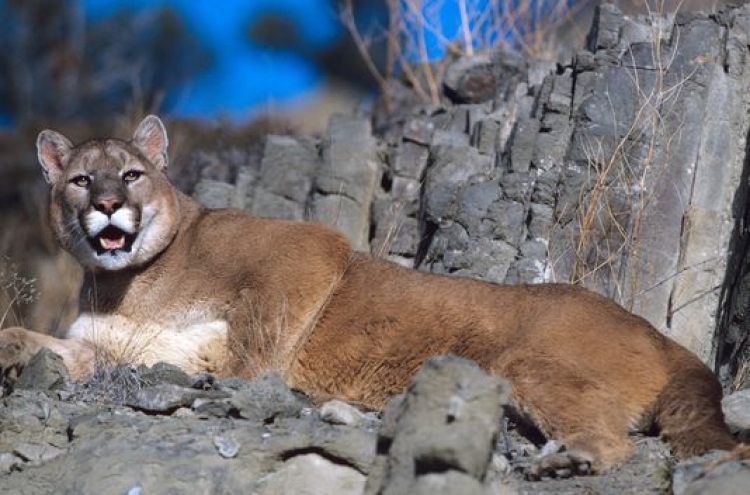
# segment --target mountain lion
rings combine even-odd
[[[49,221],[58,240],[85,268],[79,315],[62,340],[15,327],[0,332],[0,367],[10,380],[42,346],[60,354],[75,380],[88,375],[100,359],[138,363],[171,362],[191,374],[206,372],[250,378],[265,370],[278,370],[289,384],[318,400],[337,398],[380,409],[390,395],[402,392],[417,369],[431,355],[451,353],[475,360],[480,366],[511,380],[513,404],[549,438],[559,439],[567,448],[553,461],[598,472],[628,460],[633,449],[627,432],[657,426],[679,457],[689,456],[713,449],[733,449],[737,444],[726,428],[720,404],[722,390],[712,372],[692,353],[656,331],[650,324],[602,296],[574,286],[554,284],[507,286],[410,270],[353,250],[342,235],[322,225],[257,218],[233,209],[209,210],[174,188],[166,177],[168,139],[159,118],[150,115],[141,122],[130,142],[116,139],[92,140],[76,146],[61,134],[44,129],[37,140],[38,157],[50,187]]]

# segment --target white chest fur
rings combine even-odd
[[[144,364],[149,365],[162,361],[174,364],[190,374],[196,374],[204,372],[215,372],[226,359],[226,350],[228,331],[228,324],[225,320],[211,318],[198,309],[187,309],[171,320],[137,320],[119,315],[88,313],[82,313],[68,329],[67,337],[85,340],[94,345],[99,356],[112,363]]]

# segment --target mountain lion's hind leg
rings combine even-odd
[[[94,358],[94,351],[89,345],[78,339],[61,339],[17,327],[0,330],[0,384],[13,384],[23,369],[33,357],[37,353],[43,348],[47,348],[60,355],[74,380],[80,379],[93,372]]]
[[[507,377],[511,383],[511,394],[517,410],[533,422],[547,438],[560,443],[564,450],[548,452],[543,449],[542,453],[528,472],[529,478],[536,479],[543,477],[561,477],[602,472],[627,460],[632,455],[633,447],[628,435],[628,420],[612,393],[594,379],[587,377],[577,369],[564,367],[560,362],[550,363],[537,357],[531,360],[516,361],[499,367],[496,372]]]

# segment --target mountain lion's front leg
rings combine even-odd
[[[12,383],[35,354],[45,347],[60,355],[74,380],[80,379],[93,372],[94,358],[94,351],[90,345],[80,339],[60,339],[50,336],[18,327],[12,327],[0,331],[0,382]]]

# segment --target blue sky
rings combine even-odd
[[[306,43],[313,47],[321,47],[336,40],[343,32],[329,0],[83,0],[82,4],[87,18],[93,22],[107,17],[124,8],[134,11],[162,6],[169,7],[179,14],[188,29],[193,32],[213,55],[213,64],[174,96],[174,105],[168,109],[172,115],[192,117],[208,117],[220,115],[243,121],[269,105],[280,105],[311,92],[321,83],[319,72],[313,64],[298,54],[254,46],[247,39],[247,28],[258,16],[270,12],[282,14],[295,24]]]
[[[137,11],[162,6],[169,7],[179,14],[188,29],[196,35],[214,56],[214,64],[203,73],[185,85],[177,95],[172,95],[173,107],[166,109],[175,116],[208,117],[220,115],[237,120],[243,120],[270,107],[280,108],[314,91],[321,82],[321,74],[312,62],[299,54],[252,45],[247,36],[247,29],[254,19],[270,12],[282,15],[296,26],[306,45],[314,49],[332,43],[345,33],[333,0],[82,0],[87,17],[93,22],[111,15],[123,8]],[[440,2],[440,27],[448,36],[459,31],[460,20],[457,4],[452,1]],[[441,56],[445,47],[427,31],[428,52],[432,58]],[[490,0],[470,0],[466,3],[474,12],[482,11]],[[364,26],[373,20],[364,12],[360,12],[363,31],[368,29]]]
[[[248,28],[264,15],[275,14],[294,25],[305,46],[313,50],[325,48],[347,34],[340,22],[335,0],[79,0],[88,22],[92,24],[107,18],[122,10],[137,12],[166,6],[179,16],[187,30],[192,33],[211,56],[212,63],[201,73],[167,96],[165,112],[174,116],[212,119],[223,117],[237,122],[246,121],[264,111],[285,109],[313,95],[323,82],[321,72],[312,60],[297,52],[254,45],[248,35]],[[450,39],[456,34],[460,23],[456,1],[435,2],[442,6],[439,10],[439,24],[442,32]],[[433,58],[440,56],[446,47],[427,32],[428,51]],[[483,10],[495,0],[468,0],[467,5],[475,13]],[[367,31],[366,25],[377,17],[374,12],[359,12],[362,30]],[[8,117],[0,114],[0,127],[8,124]],[[543,5],[549,5],[553,0],[536,0]],[[364,4],[353,2],[358,9]]]

